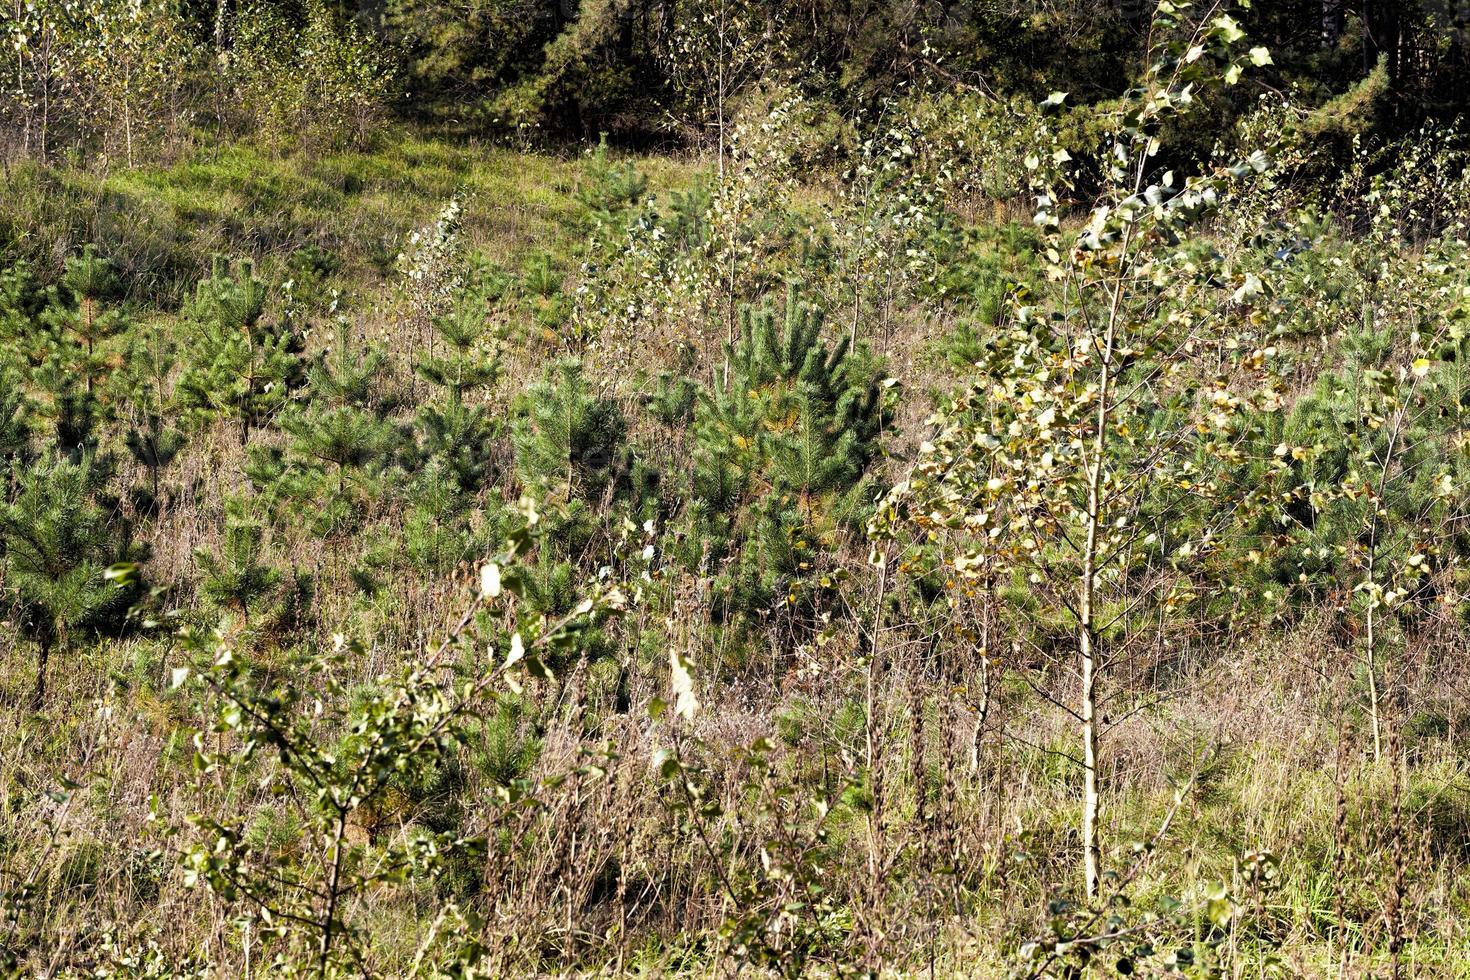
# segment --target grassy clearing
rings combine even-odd
[[[92,242],[119,264],[134,300],[145,305],[176,306],[208,270],[214,254],[253,257],[266,275],[274,275],[305,248],[320,250],[336,268],[332,286],[360,290],[389,276],[408,232],[425,223],[455,194],[469,202],[466,235],[493,264],[516,269],[528,255],[550,254],[564,265],[583,234],[576,194],[585,174],[576,157],[522,153],[481,144],[448,142],[404,127],[381,134],[369,149],[319,156],[273,154],[246,142],[197,148],[175,163],[107,173],[21,163],[0,176],[0,261],[30,260],[47,277],[59,274],[63,258]],[[638,158],[653,192],[685,185],[702,169],[700,163],[665,157]]]

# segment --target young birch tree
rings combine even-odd
[[[872,529],[880,539],[906,524],[920,531],[915,549],[937,556],[957,605],[992,591],[979,661],[988,665],[1007,641],[1013,667],[1042,665],[1031,686],[1065,710],[1078,725],[1083,879],[1089,901],[1102,897],[1103,742],[1108,730],[1144,705],[1148,695],[1121,675],[1131,658],[1168,649],[1181,631],[1162,628],[1200,606],[1217,539],[1255,495],[1236,481],[1253,426],[1281,397],[1268,373],[1275,349],[1262,344],[1253,302],[1265,289],[1258,276],[1241,274],[1204,236],[1202,222],[1268,162],[1262,151],[1182,181],[1159,165],[1162,129],[1193,109],[1203,87],[1238,81],[1244,62],[1267,63],[1265,49],[1242,50],[1243,32],[1218,2],[1186,20],[1189,4],[1164,1],[1151,21],[1151,66],[1124,105],[1104,147],[1098,194],[1085,223],[1064,222],[1060,210],[1069,155],[1043,128],[1027,165],[1033,172],[1049,283],[1032,306],[1016,304],[1011,323],[988,342],[971,385],[934,419],[938,430],[910,473],[881,507]],[[912,551],[897,557],[901,568],[922,564]],[[1066,95],[1056,92],[1046,104],[1059,109]]]
[[[730,102],[767,69],[770,52],[779,47],[758,5],[742,0],[709,0],[679,14],[660,55],[676,89],[688,103],[691,127],[703,131],[714,130],[717,153],[717,176],[722,182],[725,177],[729,129],[731,125]]]

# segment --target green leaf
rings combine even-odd
[[[1213,23],[1222,39],[1228,44],[1233,44],[1243,39],[1246,35],[1235,20],[1228,15],[1223,14],[1215,18]]]
[[[139,570],[137,563],[127,562],[112,565],[105,570],[103,574],[104,580],[114,582],[120,586],[126,585],[136,581]]]

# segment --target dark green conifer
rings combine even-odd
[[[498,420],[485,406],[449,401],[425,406],[419,414],[419,429],[422,440],[421,452],[454,478],[461,490],[468,493],[476,493],[490,483],[495,467],[494,442],[502,430]]]
[[[423,459],[434,461],[455,479],[462,491],[475,494],[491,479],[494,456],[494,441],[502,432],[499,420],[486,405],[474,403],[470,396],[492,384],[499,373],[498,351],[492,346],[487,315],[487,300],[481,291],[467,291],[449,312],[433,321],[436,334],[444,352],[427,354],[416,363],[418,373],[443,393],[422,407],[417,418]]]
[[[318,534],[332,536],[360,523],[364,505],[379,496],[370,480],[395,464],[401,435],[384,414],[388,403],[382,398],[385,358],[374,349],[352,343],[345,329],[339,336],[338,353],[318,360],[310,372],[310,381],[300,402],[281,416],[280,425],[291,437],[284,453],[275,457],[276,473],[266,463],[266,451],[253,454],[251,476],[259,489],[272,496],[288,498],[314,512],[313,524]]]
[[[34,375],[38,384],[49,392],[49,404],[44,405],[43,414],[50,419],[52,430],[51,444],[54,451],[76,462],[85,456],[93,457],[99,462],[107,459],[106,455],[98,452],[97,435],[101,412],[101,407],[95,391],[86,389],[77,375],[55,361],[38,368]]]
[[[1413,388],[1415,405],[1399,426],[1381,405],[1393,405],[1410,383],[1391,370],[1397,337],[1370,324],[1347,335],[1342,342],[1343,362],[1298,399],[1276,434],[1283,446],[1308,449],[1274,477],[1288,498],[1284,524],[1269,531],[1287,534],[1291,542],[1256,569],[1270,577],[1266,585],[1308,601],[1348,593],[1369,574],[1384,576],[1384,568],[1403,563],[1417,549],[1428,551],[1430,565],[1449,567],[1470,557],[1470,504],[1463,491],[1470,483],[1470,458],[1452,448],[1470,416],[1470,337],[1450,337],[1438,353],[1443,362]],[[1401,604],[1405,616],[1413,614],[1415,602]],[[1289,488],[1303,488],[1305,492],[1286,494]],[[1427,591],[1432,579],[1422,580]]]
[[[651,415],[664,426],[671,428],[680,428],[687,425],[692,421],[700,387],[690,378],[677,376],[664,370],[657,376],[654,392],[647,397],[647,406]]]
[[[238,612],[246,626],[250,624],[252,613],[257,613],[277,593],[283,578],[283,572],[263,562],[263,526],[237,504],[228,507],[225,526],[218,554],[201,549],[196,552],[196,560],[202,574],[201,593],[212,606]]]
[[[132,347],[125,361],[124,369],[115,376],[117,382],[125,388],[133,419],[124,435],[125,445],[136,462],[148,471],[148,485],[134,489],[134,505],[139,512],[152,512],[160,503],[162,472],[169,467],[187,442],[184,434],[171,423],[169,416],[171,407],[167,392],[169,378],[176,361],[176,347],[161,330],[146,331]]]
[[[741,310],[741,337],[728,353],[731,373],[729,384],[702,398],[696,418],[696,490],[722,511],[754,485],[779,495],[808,495],[853,488],[877,453],[877,442],[887,418],[876,372],[867,357],[850,353],[844,340],[829,350],[821,340],[822,312],[802,302],[794,287],[788,292],[785,315],[779,322],[771,308]]]
[[[286,322],[272,323],[266,319],[267,288],[254,274],[252,263],[242,260],[233,275],[224,261],[217,258],[211,276],[199,283],[195,295],[184,314],[192,333],[187,348],[188,362],[175,391],[180,407],[196,419],[227,418],[239,423],[242,445],[248,444],[252,428],[276,414],[287,403],[291,390],[300,384],[304,372],[299,355],[300,341]]]
[[[825,553],[836,545],[837,524],[855,517],[865,496],[865,476],[878,451],[879,438],[888,419],[877,372],[866,353],[850,351],[844,340],[829,348],[822,339],[823,311],[802,301],[794,286],[788,292],[783,316],[768,306],[741,310],[739,340],[727,350],[729,383],[703,395],[695,411],[692,527],[683,547],[686,562],[717,570],[714,605],[717,620],[753,623],[768,620],[780,609],[789,625],[794,614],[812,611],[799,584],[823,566]]]
[[[54,647],[65,651],[77,634],[118,628],[138,595],[140,584],[114,585],[103,573],[116,563],[141,561],[144,550],[131,541],[128,527],[117,519],[116,503],[102,499],[107,475],[86,455],[75,461],[62,458],[41,461],[21,473],[16,501],[0,510],[0,540],[4,547],[5,582],[18,598],[21,624],[39,647],[34,702],[39,708],[44,699],[48,659]]]
[[[283,425],[293,438],[290,446],[298,458],[324,468],[330,486],[338,496],[345,495],[349,476],[374,464],[384,464],[391,453],[393,433],[391,425],[367,411],[349,404],[323,409],[306,409],[283,419]]]
[[[27,460],[31,450],[31,434],[28,421],[29,407],[24,391],[21,371],[0,359],[0,471],[9,474],[14,466]]]
[[[111,262],[97,255],[94,246],[87,245],[80,256],[68,258],[57,290],[42,318],[53,332],[53,358],[64,364],[66,369],[80,373],[89,394],[109,369],[106,342],[126,328],[127,322],[120,309],[106,307],[105,302],[116,295],[118,278]]]
[[[314,404],[333,407],[345,405],[380,410],[388,409],[385,380],[387,358],[383,351],[374,345],[354,343],[350,323],[344,318],[338,318],[336,343],[314,359],[306,373],[309,396]]]
[[[597,501],[625,480],[629,461],[626,447],[627,423],[617,403],[598,397],[589,386],[579,361],[566,359],[551,367],[544,378],[532,386],[521,399],[513,430],[518,472],[523,483],[543,497],[565,501],[575,499]]]
[[[17,366],[27,363],[35,363],[37,356],[37,332],[34,328],[35,320],[45,306],[46,294],[38,287],[29,262],[19,261],[0,270],[0,339],[5,342],[16,356]]]
[[[464,493],[457,475],[432,462],[418,474],[409,497],[412,502],[405,517],[401,541],[394,543],[415,569],[423,574],[443,574],[473,557],[473,539],[466,519],[472,500]]]
[[[492,384],[499,372],[498,353],[489,345],[489,324],[484,302],[473,292],[463,297],[445,314],[434,319],[433,326],[438,341],[443,345],[444,353],[428,352],[416,363],[416,370],[430,383],[444,390],[451,400],[462,400],[466,392]]]
[[[187,442],[183,433],[168,424],[159,412],[151,411],[145,414],[138,424],[130,428],[125,436],[125,443],[133,458],[148,471],[149,483],[145,496],[140,490],[137,501],[140,511],[151,511],[159,505],[161,488],[161,472],[170,465]]]

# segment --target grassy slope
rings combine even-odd
[[[575,193],[581,175],[577,160],[439,140],[406,128],[383,133],[368,152],[341,152],[324,157],[276,156],[246,144],[201,148],[170,164],[107,174],[21,164],[0,175],[0,262],[24,258],[53,273],[83,243],[92,242],[121,265],[134,296],[148,303],[176,304],[208,269],[212,253],[254,256],[266,271],[305,245],[326,249],[341,258],[343,284],[361,288],[388,276],[408,231],[428,221],[453,194],[466,198],[467,235],[495,263],[513,267],[531,250],[565,256],[580,238]],[[654,190],[689,181],[693,164],[660,156],[639,161]]]
[[[547,253],[565,267],[581,234],[574,194],[583,172],[576,161],[447,144],[400,130],[371,151],[316,159],[270,157],[243,146],[201,151],[169,166],[108,175],[20,167],[0,179],[0,237],[10,257],[27,256],[49,270],[82,241],[97,241],[131,273],[137,300],[166,308],[179,301],[216,252],[254,254],[269,268],[307,244],[329,249],[342,263],[331,282],[365,307],[383,293],[403,238],[457,191],[468,196],[467,236],[492,262],[515,269],[531,255]],[[1338,789],[1359,778],[1330,764],[1342,730],[1361,727],[1293,658],[1273,649],[1222,672],[1201,666],[1199,685],[1130,722],[1114,748],[1118,794],[1106,814],[1110,841],[1147,838],[1174,798],[1164,774],[1202,772],[1174,823],[1170,878],[1196,882],[1234,875],[1233,855],[1266,846],[1282,857],[1280,882],[1260,895],[1258,913],[1232,942],[1249,949],[1259,930],[1282,947],[1285,965],[1308,976],[1334,974],[1347,954],[1315,933],[1332,910],[1334,877],[1348,881],[1348,901],[1370,909],[1385,899],[1364,866],[1377,846],[1359,826],[1386,799],[1386,787],[1370,784],[1352,805],[1338,802]],[[187,770],[191,748],[177,731],[196,722],[162,692],[169,652],[155,642],[130,640],[101,645],[58,667],[55,688],[70,691],[69,708],[38,726],[8,711],[0,722],[0,745],[8,746],[0,783],[31,786],[60,774],[91,775],[62,848],[53,912],[70,935],[147,913],[167,940],[187,947],[211,922],[173,882],[155,880],[143,855],[167,843],[147,814],[151,794],[173,818],[188,809],[199,786]],[[1002,721],[1017,739],[994,747],[983,773],[955,773],[960,808],[949,834],[971,860],[991,868],[976,890],[963,896],[963,913],[941,924],[953,940],[946,971],[983,976],[1000,969],[997,951],[1033,922],[1045,869],[1012,860],[1017,826],[1027,829],[1026,850],[1053,860],[1074,847],[1074,773],[1048,749],[1066,745],[1071,733],[1016,691]],[[1458,773],[1453,745],[1428,739],[1410,793],[1417,860],[1413,897],[1430,924],[1414,952],[1426,976],[1467,975],[1463,846],[1470,823],[1460,792],[1443,790]],[[776,692],[758,728],[781,716],[792,748],[841,750],[840,706]],[[28,656],[8,634],[0,642],[1,696],[12,702],[29,685]],[[640,160],[656,189],[678,186],[694,173],[685,161]],[[651,969],[671,965],[672,948],[656,944],[646,956]],[[706,718],[738,717],[743,709],[712,699]],[[894,363],[914,363],[918,350],[893,351]],[[1371,953],[1352,960],[1360,970],[1382,959]],[[895,808],[902,811],[904,786],[895,782]]]

